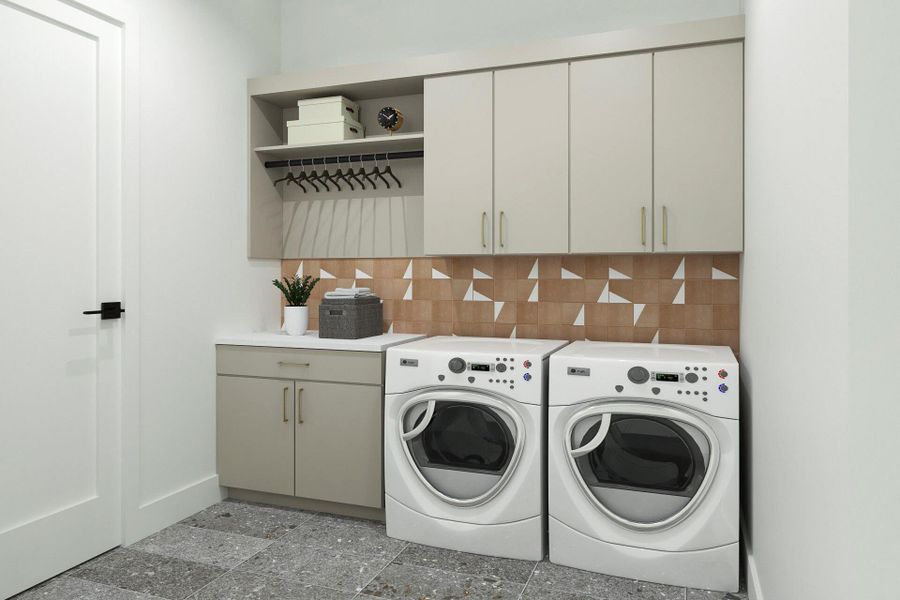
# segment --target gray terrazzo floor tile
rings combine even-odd
[[[438,548],[416,544],[409,544],[394,561],[413,566],[421,566],[474,575],[487,576],[508,581],[526,583],[536,565],[535,561],[518,560],[474,554]]]
[[[349,600],[354,597],[355,593],[347,593],[261,574],[239,571],[232,571],[199,591],[192,599],[197,600]]]
[[[369,556],[378,556],[392,558],[405,548],[406,542],[387,537],[383,523],[371,521],[353,520],[327,516],[317,516],[281,538],[283,542]]]
[[[315,556],[323,552],[320,548],[310,547],[278,542],[274,544],[240,564],[237,569],[244,571],[249,571],[271,575],[284,578],[295,579],[298,572]]]
[[[209,564],[225,568],[234,567],[269,546],[273,541],[243,535],[181,525],[175,525],[165,529],[134,544],[130,548],[140,551],[168,556],[190,561]]]
[[[620,578],[562,566],[547,562],[543,562],[538,564],[528,585],[551,590],[559,590],[592,596],[609,600],[682,600],[685,596],[685,588]]]
[[[357,592],[390,562],[390,558],[365,556],[349,553],[336,552],[319,548],[277,543],[240,565],[238,569],[242,571],[251,571],[281,578],[347,591]]]
[[[81,600],[85,599],[100,600],[154,600],[158,597],[131,591],[107,585],[73,577],[62,576],[38,587],[13,597],[11,600]]]
[[[549,588],[528,584],[519,600],[598,600],[597,598],[581,594],[562,591],[558,589]]]
[[[337,552],[319,552],[294,575],[298,581],[313,584],[344,591],[358,592],[390,563],[390,558],[378,557],[369,557],[353,554]]]
[[[523,584],[486,577],[475,576],[401,564],[393,562],[379,574],[363,591],[364,595],[395,600],[517,600],[523,589]]]
[[[71,576],[90,581],[124,589],[169,599],[179,600],[198,590],[226,572],[222,569],[211,565],[196,563],[175,558],[143,552],[129,548],[120,548],[88,562],[71,572]]]
[[[746,592],[729,593],[687,588],[686,600],[746,600],[748,596],[747,596]]]
[[[214,505],[182,521],[180,524],[267,539],[276,539],[313,517],[314,513],[252,504],[234,501],[225,501]]]

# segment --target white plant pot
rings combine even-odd
[[[306,306],[286,306],[284,309],[284,320],[285,330],[288,335],[297,336],[303,335],[307,332],[309,321],[309,308]]]

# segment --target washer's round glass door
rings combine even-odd
[[[682,512],[701,490],[709,463],[710,445],[706,435],[695,426],[674,419],[651,415],[620,413],[601,413],[587,417],[575,424],[571,432],[571,454],[577,472],[596,501],[623,522],[643,526],[666,522]]]
[[[403,431],[410,457],[415,467],[432,488],[448,499],[465,502],[488,495],[505,481],[516,451],[517,426],[510,415],[496,407],[481,403],[461,400],[433,400],[412,405],[403,416]]]

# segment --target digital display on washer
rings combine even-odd
[[[680,375],[677,373],[658,373],[654,373],[654,380],[662,382],[680,382]]]
[[[491,371],[491,364],[470,363],[468,368],[472,371],[489,372]]]

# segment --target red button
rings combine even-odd
[[[525,360],[523,364],[524,368],[530,368],[532,365],[531,361],[527,360]]]
[[[724,369],[720,369],[717,374],[721,379],[725,379],[728,375],[728,372]]]

